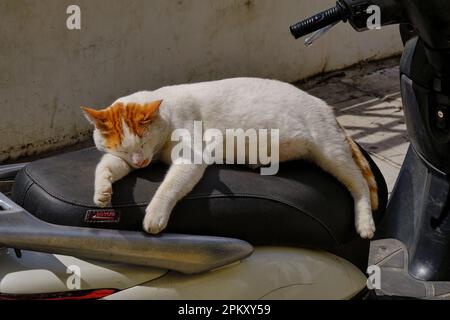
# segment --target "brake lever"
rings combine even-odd
[[[306,37],[304,41],[305,46],[307,47],[311,46],[314,42],[325,34],[335,26],[338,22],[333,23],[311,34],[309,35],[311,36]]]

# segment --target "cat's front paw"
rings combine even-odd
[[[364,239],[371,239],[374,237],[376,229],[375,223],[371,215],[367,215],[359,219],[358,220],[356,224],[356,229],[359,235]]]
[[[95,190],[94,198],[93,200],[96,205],[100,207],[104,207],[108,206],[111,202],[112,196],[112,185],[110,184],[105,184]]]
[[[167,226],[171,211],[170,212],[170,207],[158,199],[157,201],[152,201],[146,209],[146,214],[143,221],[143,228],[147,233],[154,234],[158,234],[162,232]]]

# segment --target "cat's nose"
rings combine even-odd
[[[139,153],[135,153],[132,155],[132,159],[133,165],[134,165],[138,167],[142,167],[140,166],[144,163],[145,159],[142,153],[138,152]]]
[[[150,163],[149,159],[146,159],[143,154],[139,153],[135,153],[137,154],[133,154],[132,159],[133,165],[139,168],[145,167],[146,166]]]

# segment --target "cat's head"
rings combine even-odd
[[[82,107],[86,117],[95,127],[93,135],[95,144],[100,151],[112,154],[121,158],[134,168],[142,168],[149,165],[156,151],[155,149],[160,142],[162,130],[162,126],[159,115],[159,111],[162,101],[161,100],[144,104],[130,103],[126,104],[122,103],[116,103],[106,109],[98,110]]]

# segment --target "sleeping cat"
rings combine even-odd
[[[306,159],[312,161],[334,176],[347,187],[354,199],[356,230],[362,238],[372,238],[376,229],[371,212],[378,207],[377,185],[368,163],[357,146],[338,123],[331,109],[325,102],[310,95],[289,84],[273,80],[250,78],[236,78],[218,81],[164,87],[154,91],[143,91],[119,99],[104,110],[83,109],[88,120],[96,126],[93,135],[97,148],[105,154],[97,166],[95,174],[95,188],[94,203],[103,208],[110,204],[112,192],[112,184],[125,176],[132,170],[146,167],[157,157],[164,162],[171,165],[165,178],[146,209],[143,227],[146,232],[153,234],[159,233],[166,228],[171,212],[177,202],[190,192],[202,177],[207,164],[173,164],[171,156],[175,143],[171,139],[171,133],[176,129],[185,128],[192,132],[194,120],[202,121],[205,130],[213,128],[223,131],[229,128],[256,129],[262,128],[279,129],[279,158],[281,162],[298,159]]]

